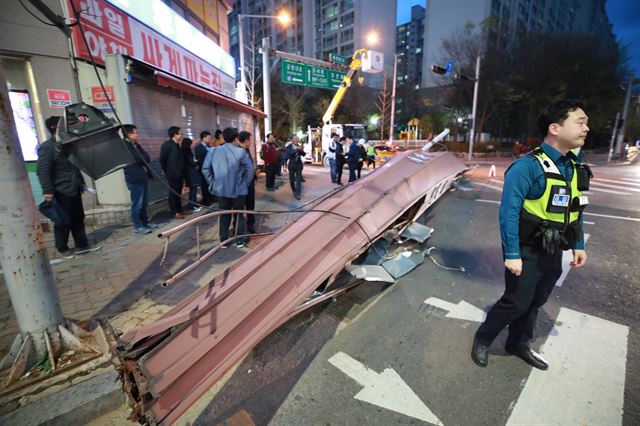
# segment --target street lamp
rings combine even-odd
[[[291,16],[288,12],[283,10],[277,15],[260,15],[238,14],[239,48],[240,70],[241,84],[241,88],[243,96],[246,100],[247,86],[245,71],[245,65],[244,52],[245,48],[244,44],[243,27],[242,22],[244,18],[255,18],[274,19],[280,22],[281,24],[286,25],[291,21]],[[249,103],[253,106],[253,99],[251,99]]]
[[[377,33],[373,31],[369,33],[368,32],[366,39],[368,44],[374,46],[379,42],[379,37]]]

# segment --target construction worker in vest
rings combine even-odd
[[[539,128],[545,139],[541,146],[513,163],[506,171],[499,218],[505,269],[505,292],[488,313],[485,321],[475,333],[471,355],[474,362],[481,367],[487,367],[490,346],[499,333],[508,326],[508,336],[505,347],[507,352],[520,358],[534,367],[543,370],[548,368],[547,362],[530,347],[539,308],[544,305],[562,272],[562,250],[573,250],[573,259],[570,264],[573,268],[582,267],[586,262],[582,224],[582,211],[588,202],[582,192],[587,190],[591,173],[588,166],[579,164],[572,149],[583,146],[589,129],[587,116],[579,102],[564,100],[553,105],[539,117]]]
[[[367,169],[372,163],[374,170],[376,166],[375,159],[376,155],[374,143],[373,141],[370,141],[367,148]]]

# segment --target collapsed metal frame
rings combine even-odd
[[[337,192],[329,194],[316,202],[313,211],[306,212],[276,232],[205,286],[196,291],[156,321],[124,335],[120,340],[119,353],[122,360],[121,376],[133,410],[131,417],[142,422],[172,424],[226,372],[262,339],[297,313],[345,290],[330,287],[336,276],[348,264],[391,228],[398,228],[400,232],[440,198],[465,169],[464,165],[450,153],[426,153],[415,151],[400,154],[375,172]],[[320,287],[318,297],[309,298]]]

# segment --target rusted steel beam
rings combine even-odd
[[[273,330],[297,312],[311,293],[342,270],[346,265],[391,227],[408,225],[439,198],[465,169],[464,165],[449,153],[426,154],[413,152],[399,155],[375,172],[316,203],[312,211],[303,214],[294,221],[281,229],[213,280],[209,285],[198,290],[155,322],[129,333],[121,338],[122,357],[136,361],[141,377],[134,376],[133,381],[143,380],[144,392],[137,388],[135,400],[143,403],[146,421],[171,424],[248,351]],[[169,333],[157,344],[148,344],[156,335]]]

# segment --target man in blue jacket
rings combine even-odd
[[[131,196],[131,217],[135,233],[147,234],[159,226],[151,223],[150,223],[147,215],[148,193],[148,183],[149,179],[154,179],[148,166],[150,160],[149,156],[139,143],[139,134],[136,126],[131,124],[126,124],[123,126],[126,138],[125,144],[134,160],[133,164],[129,165],[124,168],[125,181]]]
[[[217,197],[219,206],[223,210],[245,210],[245,199],[248,193],[249,184],[254,175],[254,167],[251,159],[244,148],[240,145],[238,129],[228,127],[223,130],[222,135],[225,143],[209,152],[206,156],[202,171],[209,186],[209,191]],[[232,218],[232,214],[222,214],[219,220],[219,239],[221,243],[229,239],[229,228]],[[245,226],[245,219],[243,214],[235,214],[235,235],[242,235],[246,233]],[[237,247],[243,247],[248,243],[248,239],[242,238],[236,241]],[[224,243],[221,247],[228,247]]]

